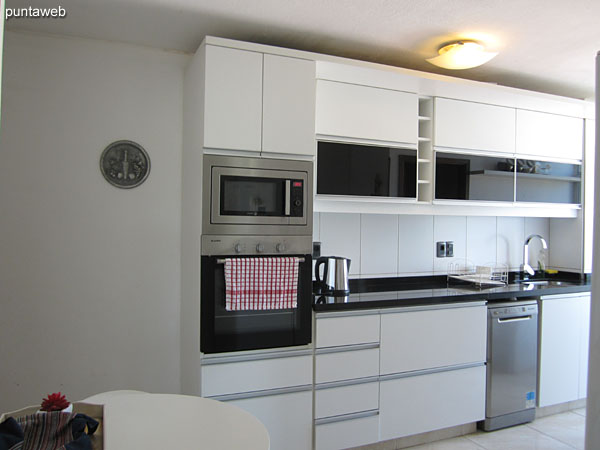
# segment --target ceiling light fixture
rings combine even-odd
[[[479,66],[487,62],[496,56],[498,52],[486,52],[484,46],[474,41],[468,41],[464,40],[450,43],[443,46],[438,50],[439,56],[427,59],[430,63],[443,68],[457,70],[470,68]]]

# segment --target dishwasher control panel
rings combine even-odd
[[[536,315],[538,312],[538,305],[529,303],[527,304],[495,307],[491,306],[489,308],[489,315],[495,318],[516,317],[523,316]]]

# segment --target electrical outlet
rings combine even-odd
[[[442,258],[447,256],[447,251],[446,242],[440,241],[441,242],[437,242],[436,245],[437,250],[436,254],[438,258]]]
[[[445,242],[446,246],[446,257],[452,257],[454,256],[453,249],[453,241],[447,241]]]

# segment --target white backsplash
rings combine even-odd
[[[519,270],[523,258],[522,251],[525,238],[530,234],[540,234],[547,240],[551,252],[553,243],[549,242],[550,220],[546,218],[444,216],[358,214],[346,213],[315,213],[313,239],[322,242],[321,253],[324,257],[333,255],[351,258],[350,276],[354,278],[388,277],[418,275],[445,274],[449,262],[465,258],[475,264],[503,263],[508,265],[510,270]],[[454,241],[454,258],[436,258],[435,253],[436,241]],[[537,242],[531,244],[530,254],[533,262],[537,261],[537,255],[541,247]]]

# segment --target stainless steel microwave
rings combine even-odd
[[[312,235],[312,179],[313,163],[309,161],[257,158],[230,156],[205,155],[203,159],[203,224],[202,235]]]

